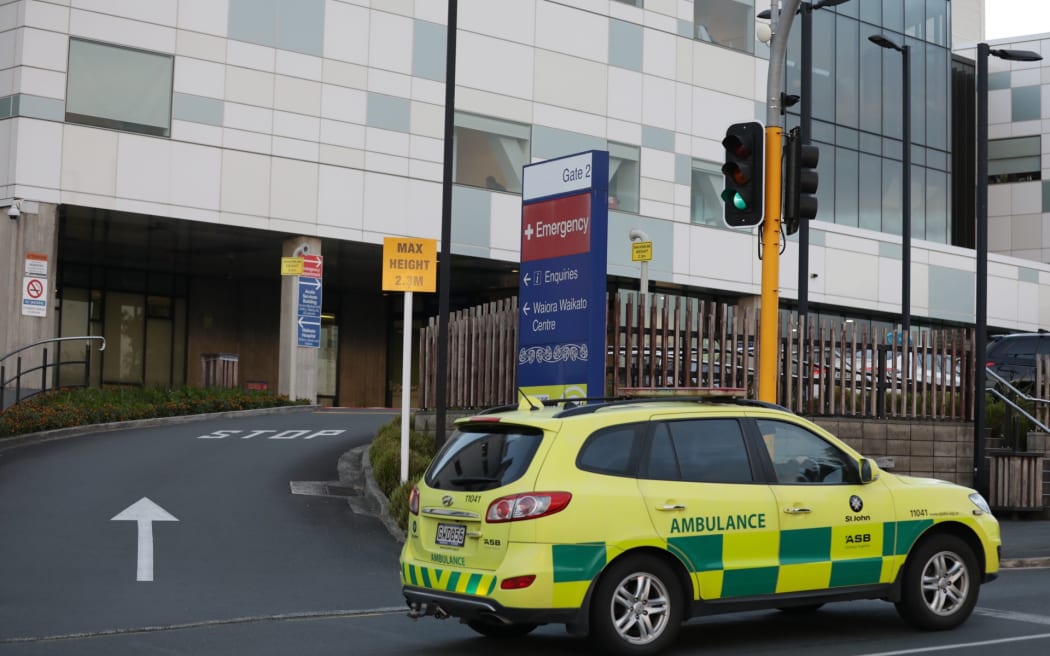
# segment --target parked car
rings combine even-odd
[[[506,639],[527,635],[540,624],[564,624],[573,635],[589,636],[599,653],[648,656],[672,645],[684,620],[700,615],[765,608],[812,612],[827,602],[866,599],[890,600],[906,622],[926,630],[950,629],[964,622],[975,606],[981,584],[995,578],[999,567],[1000,529],[984,498],[974,490],[947,482],[890,474],[814,423],[772,404],[739,397],[716,402],[646,399],[556,406],[525,396],[520,404],[463,419],[410,494],[407,537],[400,559],[400,578],[410,617],[455,618],[483,636]]]
[[[986,351],[986,367],[1015,387],[1030,388],[1035,384],[1036,355],[1050,355],[1050,332],[1035,332],[1004,335],[993,338]]]

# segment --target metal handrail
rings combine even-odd
[[[6,410],[6,390],[9,383],[14,383],[14,397],[13,405],[18,403],[48,389],[47,376],[49,370],[61,370],[62,365],[84,365],[83,387],[90,386],[90,342],[95,339],[101,342],[99,352],[105,351],[106,341],[102,336],[78,336],[76,337],[57,337],[39,341],[17,349],[0,358],[0,411]],[[54,362],[48,362],[48,344],[66,341],[84,341],[84,359],[63,362],[60,348]],[[42,346],[42,361],[40,365],[26,370],[22,369],[23,351]],[[41,388],[22,398],[22,377],[41,371]],[[17,355],[16,374],[7,379],[5,360]],[[58,372],[52,372],[51,389],[57,388]]]
[[[104,337],[100,336],[77,336],[75,337],[60,337],[43,340],[27,345],[0,357],[0,363],[12,356],[37,346],[53,342],[84,340],[101,340],[102,343],[99,349],[100,353],[104,351],[106,347],[106,341]]]
[[[1007,381],[996,373],[991,368],[986,368],[986,375],[994,379],[999,383],[1007,387],[1015,396],[1027,401],[1046,404],[1050,404],[1050,400],[1031,396],[1020,390]],[[986,385],[986,391],[993,391],[993,388]]]
[[[1032,422],[1044,432],[1050,433],[1050,427],[1048,427],[1025,410],[997,389],[990,387],[986,387],[986,392],[998,398]],[[1040,399],[1032,399],[1046,402],[1048,402]]]

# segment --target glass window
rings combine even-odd
[[[859,158],[860,166],[860,178],[863,182],[859,187],[859,227],[876,231],[882,231],[882,221],[881,167],[881,158],[866,154],[860,154]]]
[[[927,41],[943,46],[949,46],[948,0],[926,0],[926,20],[925,29]]]
[[[644,6],[643,5],[643,0],[615,0],[622,3],[640,7]]]
[[[486,117],[457,113],[455,117],[453,177],[454,183],[521,194],[521,175],[523,166],[529,162],[529,127],[523,125]]]
[[[826,220],[830,222],[835,222],[834,208],[836,180],[838,176],[836,169],[836,149],[825,143],[818,143],[820,154],[818,165],[818,187],[816,195],[818,199],[818,213],[817,218]],[[847,171],[843,175],[850,175]]]
[[[1016,122],[1023,121],[1031,121],[1040,120],[1041,116],[1041,86],[1025,86],[1011,89],[1012,101],[1012,121]]]
[[[490,490],[509,484],[522,476],[530,464],[542,439],[542,431],[537,429],[506,425],[492,428],[488,427],[466,426],[456,430],[435,458],[426,474],[427,484],[437,489],[475,491]]]
[[[923,91],[926,101],[926,121],[925,142],[928,147],[944,150],[948,150],[948,128],[949,120],[948,99],[951,93],[948,85],[950,59],[948,49],[931,46],[926,47],[926,85]]]
[[[882,159],[882,231],[887,234],[902,235],[902,201],[903,197],[902,184],[902,162],[888,159]]]
[[[751,53],[754,51],[755,0],[694,0],[694,35],[696,39]]]
[[[1041,135],[988,140],[988,171],[990,184],[1041,180]]]
[[[849,464],[851,460],[839,449],[816,434],[796,424],[774,420],[758,420],[757,423],[775,470],[778,484],[826,484],[855,483],[853,469]]]
[[[613,143],[609,143],[609,208],[629,212],[637,213],[639,209],[639,199],[640,169],[639,165],[640,151],[639,147]]]
[[[718,165],[712,163],[694,160],[691,175],[691,223],[713,226],[723,226],[723,203],[720,195],[724,184],[724,177]]]
[[[109,291],[105,297],[104,333],[107,338],[107,347],[104,353],[104,367],[103,372],[104,382],[108,384],[124,384],[141,385],[143,381],[143,362],[145,325],[144,320],[145,303],[142,295]]]
[[[838,16],[836,23],[836,74],[835,95],[837,124],[844,126],[859,127],[859,81],[858,77],[859,61],[859,22],[844,16]]]
[[[835,182],[834,220],[836,224],[858,226],[858,182],[857,178],[858,164],[858,152],[837,147],[836,154],[838,173]]]
[[[636,426],[626,425],[598,431],[589,437],[580,451],[576,464],[580,469],[597,473],[622,476],[633,474],[634,464],[638,459],[634,457],[638,442],[639,431]]]
[[[69,46],[65,121],[159,136],[170,136],[173,69],[173,56],[71,38]]]
[[[835,121],[836,102],[835,97],[836,56],[834,36],[835,32],[835,16],[833,12],[816,10],[813,14],[812,71],[812,84],[813,98],[812,117],[817,120]]]
[[[655,429],[653,447],[651,451],[648,470],[650,478],[656,478],[657,472],[668,476],[676,470],[671,463],[672,456],[680,474],[680,480],[692,482],[727,483],[752,483],[752,475],[742,432],[736,419],[696,420],[671,421],[659,424]]]
[[[926,169],[926,240],[942,243],[948,243],[948,217],[947,208],[948,190],[947,173],[930,169]]]
[[[904,0],[904,32],[908,36],[920,39],[924,38],[925,32],[924,28],[925,20],[925,0]]]

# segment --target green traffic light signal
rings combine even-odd
[[[725,160],[722,169],[725,187],[721,194],[724,205],[724,221],[728,227],[748,227],[757,225],[762,222],[763,190],[763,155],[764,131],[762,125],[756,122],[730,124],[722,141],[725,152]]]

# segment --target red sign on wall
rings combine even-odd
[[[589,191],[584,193],[525,205],[522,211],[521,262],[590,252],[591,246],[591,195]]]
[[[307,254],[302,256],[303,262],[303,270],[302,277],[321,278],[323,269],[323,256],[319,255],[311,255]]]

